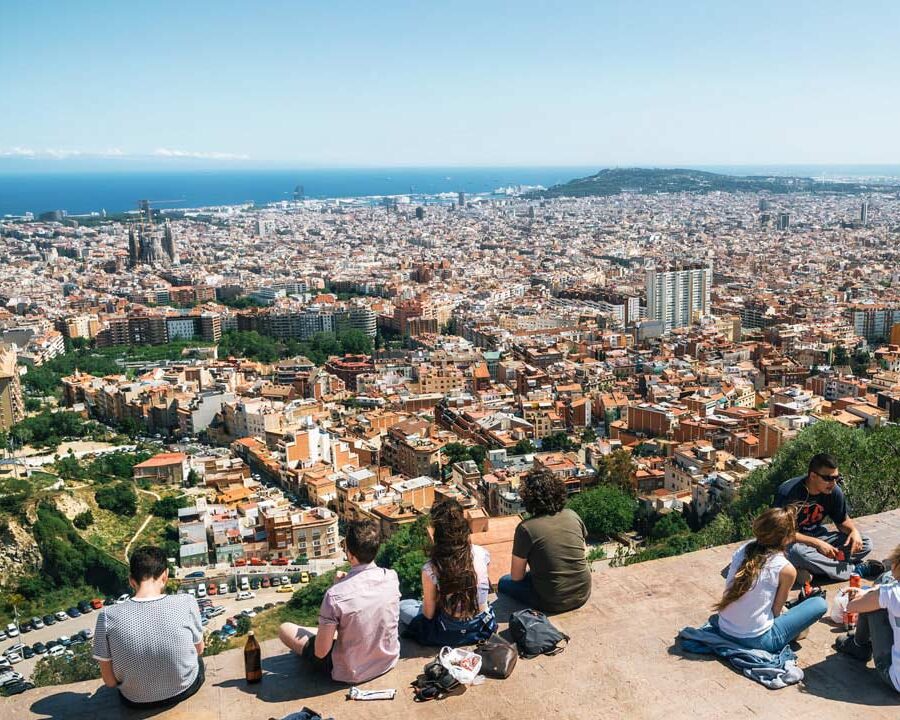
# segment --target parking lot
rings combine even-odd
[[[20,643],[31,646],[38,642],[46,644],[63,636],[70,638],[78,632],[87,629],[93,632],[95,626],[97,610],[76,618],[68,618],[49,626],[0,641],[0,651],[5,651],[12,646]],[[204,627],[205,631],[219,630],[223,627],[227,618],[235,615],[243,609],[289,599],[290,593],[278,593],[276,588],[261,588],[253,592],[257,596],[253,599],[238,601],[235,593],[228,594],[211,596],[212,604],[224,606],[224,612],[215,618],[211,618],[208,624]],[[25,659],[13,665],[12,668],[29,680],[39,657]],[[293,590],[299,589],[300,585],[294,585]],[[25,618],[19,618],[24,622]]]

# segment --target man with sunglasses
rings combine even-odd
[[[805,570],[815,576],[823,576],[832,580],[847,581],[854,572],[865,578],[874,578],[884,573],[884,565],[876,560],[863,560],[871,551],[870,539],[862,536],[848,513],[846,499],[840,485],[842,481],[836,457],[821,452],[810,459],[807,475],[793,478],[783,483],[777,490],[773,505],[782,508],[791,506],[797,509],[797,531],[794,542],[788,549],[787,557],[798,570]],[[831,531],[823,525],[827,516],[835,525],[837,530]]]

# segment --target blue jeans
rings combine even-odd
[[[453,618],[440,611],[430,620],[421,613],[422,601],[406,599],[400,601],[399,633],[401,637],[410,637],[420,644],[427,646],[447,646],[454,647],[475,644],[490,637],[497,629],[496,619],[491,607],[469,620]]]
[[[498,594],[504,594],[525,605],[530,608],[539,608],[539,600],[533,586],[531,579],[530,572],[526,572],[524,579],[517,581],[512,579],[510,574],[503,575],[498,582],[497,590]]]
[[[816,622],[827,612],[828,606],[826,600],[822,597],[816,596],[808,599],[784,612],[774,620],[772,627],[761,635],[748,638],[734,638],[718,628],[718,616],[714,615],[710,620],[713,625],[720,634],[738,644],[750,649],[756,649],[775,654],[780,653],[782,649],[791,643],[801,632]]]

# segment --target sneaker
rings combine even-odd
[[[864,646],[858,645],[855,640],[855,636],[851,633],[842,636],[837,639],[835,643],[835,647],[838,652],[848,655],[860,661],[866,662],[871,658],[872,654],[871,644]]]
[[[856,565],[855,571],[863,578],[868,579],[873,579],[881,576],[886,571],[886,567],[883,562],[876,560],[868,559]]]

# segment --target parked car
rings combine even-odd
[[[260,583],[259,579],[255,578],[250,581],[249,585],[251,590],[255,590],[259,589],[260,585]]]
[[[16,664],[22,661],[23,659],[21,655],[17,653],[13,652],[6,656],[7,661],[12,665]]]
[[[35,654],[32,648],[28,646],[25,646],[22,651],[22,656],[24,660],[32,659],[35,655]]]
[[[243,567],[247,565],[247,560],[244,558],[240,558],[235,560],[234,559],[233,566],[238,567]]]
[[[275,603],[269,602],[262,607],[266,610],[270,609],[274,607],[275,607]]]
[[[280,586],[281,582],[280,578],[276,576],[270,579],[270,583],[271,587],[276,587]]]
[[[118,604],[124,603],[126,601],[131,597],[129,593],[124,593],[118,597],[115,602]]]
[[[75,607],[70,607],[67,611],[68,617],[73,618],[80,617],[82,613]]]
[[[208,617],[216,617],[220,615],[224,614],[225,610],[224,606],[215,606],[211,608],[207,611]]]
[[[42,617],[45,626],[50,626],[56,623],[56,618],[53,614],[48,614]]]
[[[8,638],[7,634],[6,634],[5,630],[0,630],[0,641],[5,640]]]
[[[63,635],[58,638],[57,640],[60,645],[64,647],[68,647],[71,643],[70,637]]]
[[[294,592],[293,587],[289,584],[283,584],[275,591],[278,593],[290,593]]]
[[[49,649],[48,654],[51,657],[56,657],[61,656],[65,654],[65,648],[62,644],[58,644]]]
[[[241,614],[249,618],[256,617],[257,613],[252,609],[247,609],[241,610]]]
[[[301,575],[300,582],[304,584],[306,584],[310,582],[310,573],[306,571],[302,571],[300,575]]]
[[[194,597],[196,597],[196,590],[193,588],[188,588],[187,593]]]
[[[47,653],[48,649],[46,645],[41,642],[37,642],[31,647],[36,655],[43,655]]]
[[[45,627],[45,625],[42,618],[38,617],[33,617],[31,620],[31,624],[34,629],[41,629]]]
[[[282,558],[277,558],[271,562],[272,565],[281,566],[285,566],[289,564],[288,558],[280,557]]]
[[[228,593],[229,591],[229,587],[227,583],[220,583],[218,587],[218,591],[220,595],[223,595]]]
[[[20,633],[24,634],[31,632],[33,628],[30,621],[20,623],[19,627]]]
[[[270,586],[270,582],[268,578],[263,578],[260,584],[261,588],[269,588]]]
[[[93,630],[89,628],[86,628],[82,630],[81,629],[80,634],[87,640],[92,639],[94,635],[94,634]]]
[[[262,566],[266,564],[265,561],[259,558],[251,558],[250,561],[250,565],[253,566]]]
[[[198,599],[199,598],[203,598],[207,596],[207,591],[206,587],[204,583],[200,583],[196,589]]]
[[[34,688],[35,686],[30,682],[21,681],[12,684],[4,685],[0,691],[3,696],[13,696]]]
[[[116,604],[116,598],[111,597],[107,597],[104,601],[104,606],[110,606]]]
[[[218,594],[218,587],[216,584],[212,583],[208,586],[207,593],[210,596],[214,596]]]
[[[82,614],[86,614],[90,613],[93,609],[90,602],[84,600],[77,603],[77,608]]]
[[[64,611],[58,611],[55,615],[56,619],[61,622],[66,620],[69,619],[69,615]]]
[[[263,611],[264,607],[261,605],[253,607],[253,610],[258,613]]]
[[[98,610],[103,607],[103,602],[100,598],[95,598],[90,601],[90,604],[93,609]]]
[[[18,653],[26,646],[22,643],[18,642],[9,646],[3,653],[4,657],[9,657],[11,654]]]
[[[185,579],[189,579],[204,578],[206,573],[203,571],[195,571],[185,575]]]
[[[4,670],[0,675],[0,685],[4,685],[12,683],[21,681],[24,679],[22,675],[16,671],[10,670]]]
[[[236,598],[238,601],[251,599],[255,598],[255,593],[248,591],[242,591],[237,594]]]

